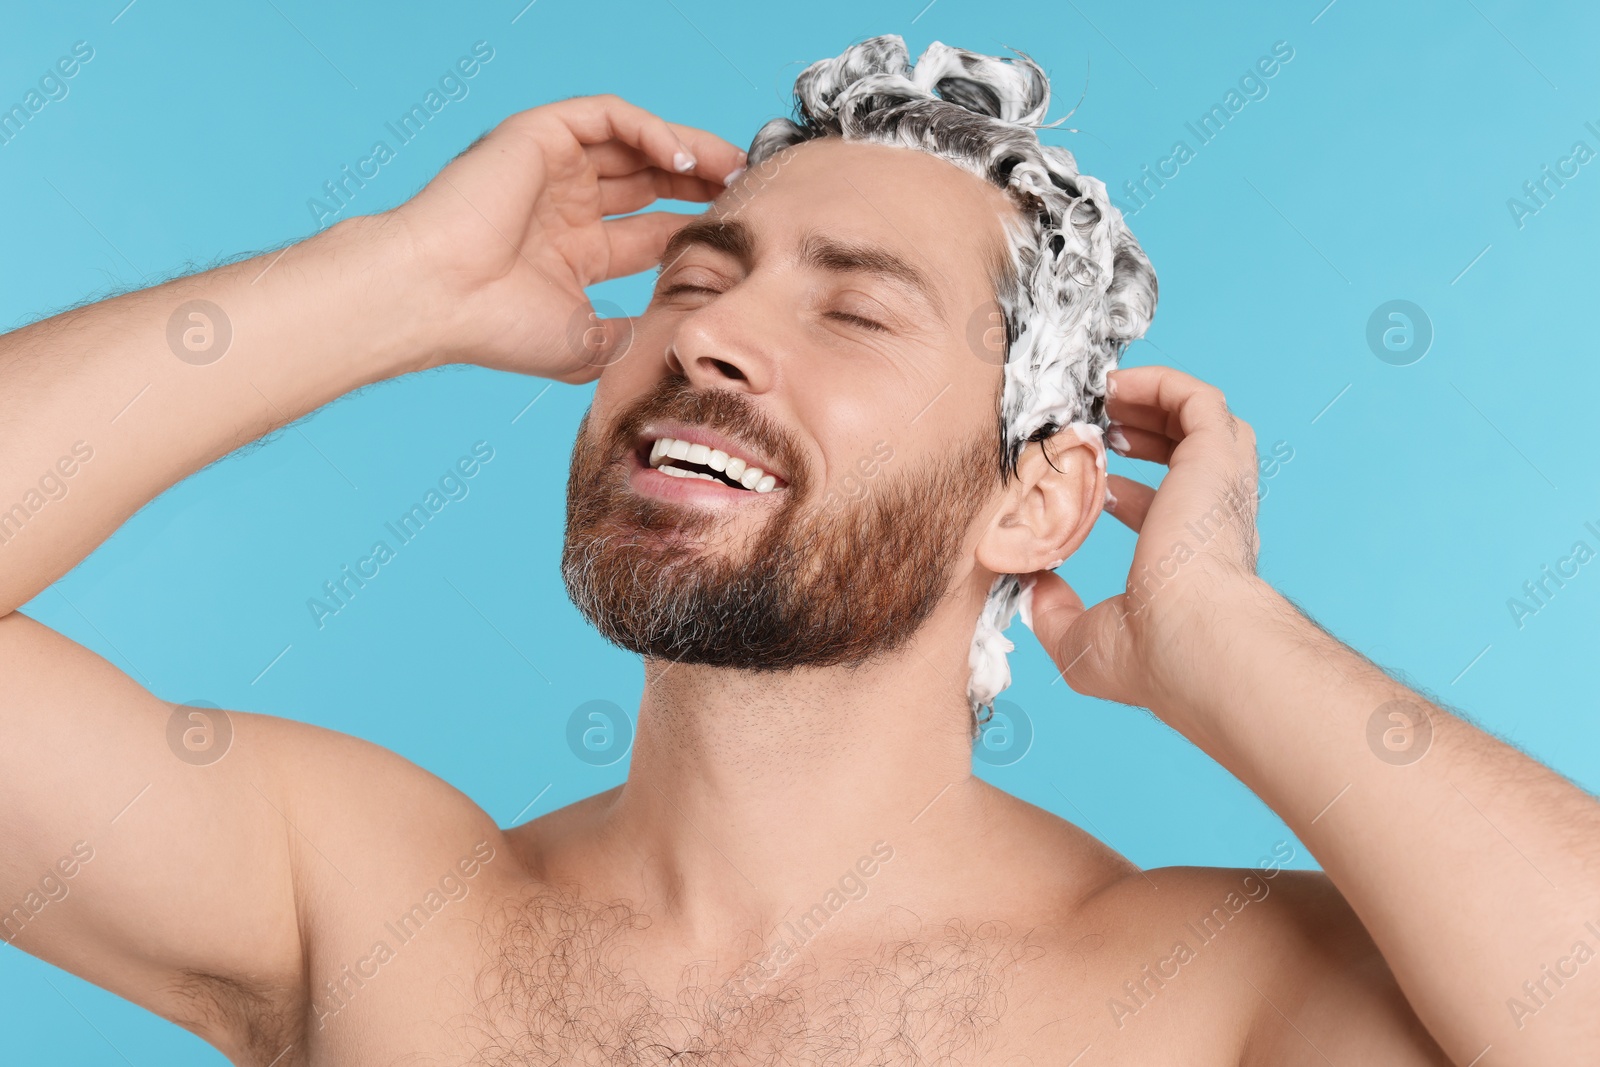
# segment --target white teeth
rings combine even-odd
[[[661,472],[675,477],[686,478],[694,478],[711,481],[718,481],[713,476],[702,472],[690,471],[668,465],[657,468]]]
[[[649,462],[652,467],[674,477],[690,477],[722,483],[721,479],[705,472],[688,470],[670,463],[672,459],[709,467],[714,470],[722,472],[731,480],[750,490],[760,493],[772,492],[776,486],[776,477],[738,457],[731,456],[724,451],[700,444],[664,437],[653,442],[649,455]]]

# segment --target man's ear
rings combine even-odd
[[[978,544],[976,561],[995,574],[1024,574],[1057,567],[1078,548],[1090,532],[1103,507],[1106,481],[1104,444],[1098,429],[1077,423],[1040,442],[1028,442],[1019,457],[1016,476],[1007,487],[1002,504]]]

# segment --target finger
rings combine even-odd
[[[644,154],[637,149],[617,141],[612,141],[601,144],[584,145],[583,148],[597,174],[602,178],[624,176],[655,166]]]
[[[653,211],[601,222],[610,246],[610,265],[606,278],[625,277],[648,269],[659,263],[667,241],[673,233],[697,216],[664,211]]]
[[[1168,367],[1148,366],[1116,370],[1105,410],[1113,420],[1160,432],[1152,423],[1163,417],[1167,436],[1178,445],[1167,463],[1174,464],[1180,456],[1233,466],[1246,461],[1255,462],[1254,429],[1232,414],[1220,389]]]
[[[1078,693],[1123,701],[1129,696],[1116,661],[1118,642],[1116,633],[1120,596],[1085,609],[1082,600],[1058,574],[1047,571],[1035,574],[1030,627],[1068,684]]]
[[[1223,392],[1215,387],[1170,367],[1152,365],[1122,369],[1112,372],[1116,384],[1107,400],[1107,410],[1110,417],[1126,422],[1114,409],[1126,405],[1154,408],[1165,413],[1176,413],[1182,437],[1201,430],[1221,428],[1230,415]]]
[[[1164,433],[1144,429],[1113,420],[1106,434],[1106,444],[1116,453],[1125,457],[1164,464],[1169,462],[1176,443]]]
[[[693,172],[699,175],[726,185],[725,179],[733,172],[744,167],[747,160],[746,151],[714,134],[695,127],[669,123],[672,130],[696,158],[699,164]]]
[[[615,140],[639,150],[650,163],[670,173],[696,172],[701,177],[722,181],[741,161],[742,152],[733,145],[703,130],[672,124],[656,115],[613,94],[568,99],[546,106],[583,145],[596,145]],[[531,116],[543,109],[526,113]]]
[[[626,214],[647,206],[660,198],[693,202],[709,202],[726,190],[720,185],[692,175],[669,174],[658,169],[652,168],[622,177],[600,179],[599,186],[602,215]]]
[[[1040,571],[1030,576],[1033,580],[1030,610],[1023,620],[1043,641],[1046,636],[1063,632],[1085,609],[1082,599],[1062,577],[1053,571]]]
[[[625,177],[648,170],[664,174],[642,152],[620,142],[613,141],[602,144],[582,146],[592,167],[601,179]],[[696,195],[692,197],[672,197],[678,199],[711,200],[727,190],[725,183],[693,174],[679,176],[674,173],[672,177],[681,177],[692,182],[701,182],[709,195]]]
[[[1111,497],[1104,510],[1112,514],[1116,519],[1136,533],[1140,532],[1151,505],[1155,498],[1156,490],[1138,481],[1120,475],[1112,474],[1107,477],[1107,487]]]
[[[1182,434],[1176,414],[1151,405],[1133,404],[1119,399],[1115,403],[1108,401],[1105,409],[1113,422],[1146,430],[1174,440],[1181,438]]]

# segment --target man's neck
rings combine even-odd
[[[932,821],[921,818],[935,804],[958,809],[978,800],[971,779],[970,713],[965,696],[969,626],[956,611],[930,620],[909,645],[859,669],[813,668],[764,673],[649,661],[628,780],[608,817],[608,835],[632,861],[643,895],[669,904],[689,928],[709,930],[733,916],[758,924],[775,920],[835,881],[878,841],[895,848],[924,837],[935,821],[949,827],[950,809]]]

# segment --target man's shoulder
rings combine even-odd
[[[1327,1057],[1411,1065],[1449,1063],[1417,1018],[1375,942],[1340,890],[1322,871],[1254,868],[1169,867],[1150,869],[1120,884],[1127,919],[1136,915],[1147,949],[1157,952],[1148,965],[1157,976],[1206,975],[1241,1027],[1247,1054],[1242,1064],[1323,1063]]]
[[[1238,867],[1172,866],[1138,870],[1119,879],[1112,891],[1137,904],[1151,926],[1177,930],[1208,945],[1221,945],[1224,938],[1281,960],[1307,961],[1306,953],[1320,944],[1364,953],[1371,940],[1339,891],[1322,871]]]
[[[1295,851],[1285,843],[1246,867],[1176,866],[1141,868],[1100,839],[1086,818],[1083,827],[1012,796],[996,798],[1030,852],[1032,863],[1052,884],[1048,919],[1068,956],[1105,986],[1112,1003],[1098,1006],[1129,1018],[1179,1011],[1219,1028],[1217,1038],[1268,1057],[1244,1062],[1299,1063],[1308,1051],[1307,1034],[1318,1046],[1347,1048],[1341,1028],[1360,1027],[1383,1049],[1409,1049],[1415,1058],[1395,1062],[1434,1063],[1435,1053],[1371,936],[1338,888],[1322,871],[1287,869]]]
[[[382,884],[385,880],[406,875],[472,849],[481,840],[497,846],[505,840],[494,820],[465,793],[420,765],[375,742],[327,728],[271,715],[229,712],[235,724],[235,744],[250,744],[271,779],[258,785],[263,798],[276,807],[299,851],[296,867],[303,881]]]

